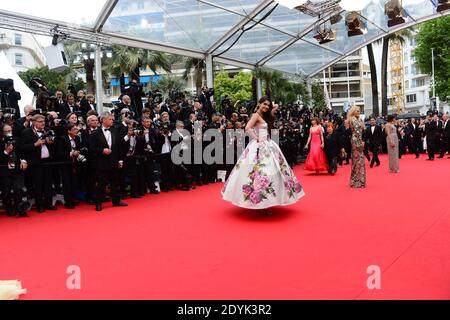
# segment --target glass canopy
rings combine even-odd
[[[348,37],[345,21],[346,10],[337,10],[321,18],[279,5],[275,0],[79,0],[75,3],[64,0],[57,1],[51,0],[17,0],[15,1],[2,1],[0,5],[0,16],[21,16],[31,21],[41,22],[45,20],[51,23],[90,33],[86,35],[86,41],[102,37],[112,43],[149,48],[166,52],[196,57],[211,55],[222,63],[236,64],[240,66],[264,66],[288,73],[309,77],[360,48],[393,32],[439,16],[450,14],[449,10],[440,13],[436,12],[437,0],[403,0],[402,5],[406,14],[406,23],[390,28],[384,10],[385,0],[371,0],[359,13],[359,19],[367,25],[367,32],[363,35]],[[336,31],[336,40],[320,45],[315,37],[317,25],[325,26]],[[329,21],[330,16],[340,12],[342,19],[333,24]]]

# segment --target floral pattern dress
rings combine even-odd
[[[360,125],[360,121],[356,118],[352,118],[351,123],[352,136],[351,138],[352,154],[351,158],[352,158],[351,174],[350,181],[350,186],[353,188],[365,188],[366,184],[366,178],[365,161],[363,151],[363,140],[362,136],[363,134],[363,130]]]
[[[225,183],[222,189],[222,195],[223,199],[230,202],[239,207],[253,209],[262,209],[274,206],[293,204],[305,195],[303,189],[286,160],[278,145],[273,141],[268,138],[268,131],[267,124],[257,125],[255,132],[262,142],[252,140],[241,155]]]

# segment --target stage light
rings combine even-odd
[[[385,13],[388,17],[388,27],[392,27],[400,24],[405,23],[405,21],[404,17],[406,16],[400,0],[389,0],[385,2]]]
[[[290,9],[293,9],[298,6],[303,5],[303,4],[308,1],[302,0],[275,0],[277,3]]]
[[[349,12],[356,11],[361,11],[373,0],[341,0],[339,4],[340,7],[345,10]]]
[[[438,0],[437,12],[443,12],[441,11],[449,10],[450,8],[450,0]]]
[[[330,18],[330,22],[331,24],[335,24],[341,21],[342,20],[342,16],[339,14],[337,14],[335,15]]]
[[[316,28],[316,33],[313,37],[320,43],[318,44],[324,44],[335,40],[336,38],[336,30],[332,30],[334,29],[323,27],[325,28],[319,27]]]
[[[360,35],[364,35],[367,31],[367,25],[365,21],[361,19],[361,18],[357,12],[351,12],[346,15],[345,19],[349,37]]]

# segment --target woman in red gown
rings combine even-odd
[[[304,169],[310,171],[314,171],[317,173],[321,171],[328,171],[328,164],[326,156],[323,149],[324,147],[324,143],[323,132],[322,128],[319,124],[318,118],[313,118],[311,121],[312,126],[311,126],[309,135],[308,140],[305,147],[311,146],[308,156],[305,163]]]

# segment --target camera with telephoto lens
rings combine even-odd
[[[79,150],[76,150],[80,152],[80,154],[76,157],[77,161],[83,163],[87,161],[87,157],[82,153],[87,153],[88,151],[89,150],[85,147],[84,147]]]
[[[55,132],[53,130],[49,130],[45,132],[40,138],[42,140],[44,140],[48,138],[49,140],[54,141],[54,140],[56,136]]]
[[[13,145],[11,146],[15,147],[17,142],[15,138],[13,137],[15,136],[6,136],[3,138],[3,142],[5,146]]]
[[[10,119],[14,120],[15,118],[15,114],[16,110],[13,108],[1,108],[0,111],[0,121],[3,122],[6,120]]]

